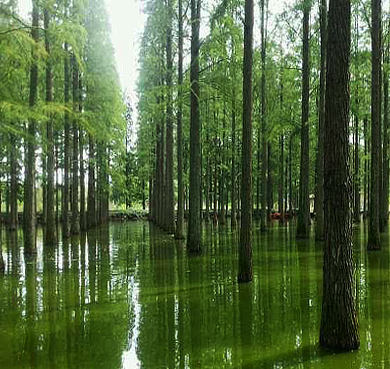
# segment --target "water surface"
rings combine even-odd
[[[147,222],[115,224],[74,237],[53,248],[42,247],[42,231],[38,232],[38,253],[35,259],[25,260],[23,252],[22,233],[2,231],[1,244],[6,270],[0,281],[0,368],[116,369],[127,368],[377,368],[390,367],[390,310],[389,233],[382,235],[382,252],[366,253],[364,231],[356,227],[354,237],[357,290],[361,340],[361,349],[353,353],[332,355],[319,349],[318,344],[322,288],[322,244],[312,241],[295,241],[295,226],[280,226],[276,223],[267,233],[261,233],[255,223],[254,238],[254,282],[248,285],[237,284],[237,254],[238,234],[227,227],[206,226],[203,230],[204,248],[201,256],[188,256],[183,242],[175,240]]]

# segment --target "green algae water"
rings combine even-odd
[[[42,247],[42,232],[38,232],[38,255],[30,261],[24,258],[21,233],[2,231],[1,246],[6,266],[5,274],[0,277],[0,368],[116,369],[131,368],[390,368],[390,276],[389,233],[382,235],[382,251],[369,254],[365,250],[365,235],[362,229],[355,228],[354,240],[357,292],[360,326],[361,350],[345,354],[330,354],[318,348],[322,287],[322,248],[315,240],[295,241],[295,227],[275,224],[267,233],[260,233],[256,224],[254,231],[254,280],[250,285],[237,284],[238,233],[228,228],[208,226],[203,229],[204,247],[201,256],[188,256],[183,241],[175,240],[147,222],[113,224],[64,241],[54,248]]]

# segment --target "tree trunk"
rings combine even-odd
[[[283,197],[284,193],[284,135],[282,134],[279,139],[280,145],[279,170],[279,181],[278,202],[278,211],[280,215],[280,222],[282,223],[284,220],[284,201]]]
[[[24,212],[23,216],[24,228],[24,252],[28,255],[36,254],[36,239],[35,235],[36,231],[35,193],[35,142],[36,124],[33,118],[29,120],[28,127],[28,132],[27,155],[25,171],[24,192]],[[38,68],[37,61],[38,57],[35,50],[36,45],[33,45],[33,61],[30,72],[30,82],[29,105],[31,109],[36,105],[38,88]],[[39,40],[38,21],[39,23],[39,10],[37,0],[33,0],[32,21],[32,27],[31,34],[35,44],[37,44]]]
[[[183,125],[182,121],[183,97],[182,84],[183,86],[183,17],[182,0],[179,0],[179,12],[178,16],[179,28],[178,51],[178,102],[177,125],[177,158],[178,164],[177,168],[178,176],[178,197],[177,220],[175,237],[178,239],[184,239],[184,195],[183,172]]]
[[[369,180],[368,179],[369,175],[368,160],[369,147],[368,136],[368,118],[364,117],[363,121],[364,125],[364,174],[364,212],[363,216],[364,220],[367,217],[369,192],[368,185]]]
[[[383,136],[383,158],[382,162],[383,168],[383,201],[381,202],[382,208],[382,214],[383,228],[388,224],[389,208],[389,111],[388,113],[389,105],[389,75],[388,71],[389,63],[389,51],[387,48],[386,53],[386,59],[385,57],[386,66],[384,69],[383,87],[384,99],[384,105]]]
[[[220,218],[219,220],[221,225],[224,225],[226,223],[225,202],[225,164],[226,166],[225,159],[226,161],[225,154],[226,150],[225,149],[226,144],[225,140],[226,136],[225,137],[226,123],[226,109],[224,106],[224,110],[223,114],[224,114],[222,122],[223,122],[222,141],[220,149],[221,149],[220,153],[221,161],[221,170],[220,193],[220,207],[221,209],[220,214]]]
[[[166,212],[165,216],[166,222],[166,231],[171,234],[175,233],[174,197],[173,176],[173,121],[172,98],[172,76],[173,70],[172,47],[172,0],[167,0],[167,13],[168,18],[167,25],[167,39],[166,48],[167,68],[166,81],[167,85],[166,126],[166,206]]]
[[[66,238],[69,236],[69,218],[68,214],[69,210],[69,202],[70,198],[69,193],[69,180],[70,158],[70,134],[69,113],[65,110],[64,121],[64,183],[62,203],[62,236]],[[65,43],[65,50],[66,56],[64,62],[64,100],[65,106],[69,104],[70,75],[69,66],[68,45],[69,44]]]
[[[199,40],[200,20],[201,0],[191,0],[191,25],[192,29],[191,48],[191,57],[190,78],[191,90],[190,94],[191,98],[190,129],[190,171],[189,206],[189,218],[188,225],[187,246],[190,252],[201,252],[201,227],[200,210],[201,206],[200,201],[200,174],[201,170],[200,155],[200,123],[199,100],[199,51],[200,45]]]
[[[309,89],[310,77],[309,54],[309,30],[310,8],[310,4],[308,0],[303,0],[303,4],[304,8],[303,13],[303,55],[302,78],[302,113],[301,136],[301,148],[300,171],[299,194],[299,206],[296,238],[308,238],[309,236],[310,215],[309,192]]]
[[[239,260],[238,281],[242,283],[250,282],[253,278],[252,233],[252,214],[253,210],[252,201],[252,59],[253,37],[253,0],[245,0],[244,46],[243,77],[243,118],[242,141],[242,173],[241,194],[242,204],[240,241],[239,250]]]
[[[380,169],[379,171],[380,137],[380,98],[379,94],[380,92],[379,83],[380,63],[381,59],[380,54],[379,20],[381,12],[381,0],[372,0],[372,25],[371,29],[372,45],[372,70],[371,93],[371,177],[370,192],[369,207],[368,250],[380,250],[379,223],[379,183]]]
[[[266,187],[267,180],[266,176],[267,172],[267,148],[266,125],[266,95],[265,97],[266,91],[265,85],[266,83],[265,67],[266,51],[265,28],[265,0],[261,0],[260,4],[261,6],[261,67],[262,71],[261,84],[261,137],[262,154],[261,157],[262,161],[261,168],[261,202],[260,227],[262,231],[268,230],[267,229],[266,211],[267,197],[266,191],[267,185]]]
[[[90,133],[89,138],[89,149],[88,172],[88,184],[87,207],[87,225],[88,229],[96,227],[97,222],[96,207],[96,200],[95,177],[95,144],[94,139]]]
[[[78,127],[77,118],[74,118],[73,123],[73,150],[72,169],[73,173],[72,180],[72,209],[71,230],[71,234],[78,234],[80,230],[79,216],[78,197],[79,176],[78,169],[79,158],[78,157],[79,146],[78,135]],[[79,72],[76,58],[74,55],[72,59],[73,71],[73,110],[75,115],[79,110]]]
[[[272,156],[272,148],[270,142],[268,142],[267,147],[268,145],[267,156],[267,169],[268,173],[267,180],[267,221],[271,220],[271,213],[273,209],[274,200],[273,193],[273,177]]]
[[[356,224],[360,223],[360,186],[359,163],[359,120],[357,115],[355,115],[355,126],[354,139],[355,143],[354,152],[354,182],[353,180],[354,186],[354,206],[353,217]]]
[[[54,207],[54,172],[55,168],[54,151],[54,138],[52,117],[50,115],[47,125],[47,171],[46,194],[46,222],[45,243],[52,246],[56,245],[57,240],[56,235],[56,227]],[[46,66],[46,103],[50,105],[53,100],[53,89],[52,68],[51,61],[48,59]],[[50,16],[49,11],[45,8],[44,16],[45,38],[45,45],[46,51],[50,58],[51,49],[49,29],[50,21]]]
[[[319,114],[318,127],[319,131],[318,136],[317,162],[316,195],[316,212],[315,235],[316,240],[324,240],[324,138],[325,106],[326,75],[326,60],[327,26],[327,7],[326,0],[321,0],[320,11],[321,54],[320,69],[320,87],[319,110]]]
[[[10,207],[9,230],[16,230],[18,225],[18,207],[17,209],[18,201],[17,195],[18,191],[18,166],[16,154],[17,147],[16,149],[17,141],[15,135],[10,134],[10,141],[11,145],[10,150],[10,182],[11,180],[10,187]]]
[[[236,201],[236,110],[235,89],[233,88],[232,111],[232,138],[231,153],[232,157],[231,166],[231,227],[234,228],[237,226],[237,217],[236,210],[237,206]]]
[[[351,9],[349,0],[330,0],[327,57],[326,104],[326,116],[324,150],[324,181],[325,240],[324,251],[324,265],[322,315],[320,333],[320,345],[325,348],[333,350],[349,351],[358,348],[360,344],[355,296],[354,269],[352,237],[352,227],[350,206],[351,196],[351,181],[349,167],[349,82],[350,28]]]

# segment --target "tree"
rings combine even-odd
[[[372,18],[371,34],[372,46],[372,60],[371,83],[371,175],[370,188],[369,211],[368,244],[367,246],[369,250],[376,250],[380,249],[379,227],[380,212],[379,199],[380,169],[379,165],[380,145],[380,86],[379,82],[380,78],[380,65],[381,61],[380,50],[380,26],[381,0],[372,0],[371,4],[372,6],[371,12]]]
[[[241,225],[239,255],[239,270],[238,278],[239,282],[249,282],[253,279],[252,258],[252,214],[253,210],[252,203],[252,58],[253,36],[253,0],[245,0],[244,46],[243,77],[243,118],[242,141],[242,171],[241,194]]]
[[[310,81],[309,50],[309,27],[310,9],[311,7],[310,0],[303,0],[303,37],[302,60],[302,105],[301,128],[301,149],[300,170],[299,193],[299,206],[297,226],[297,230],[296,234],[297,238],[305,238],[309,237],[310,214],[309,199],[309,85]]]
[[[179,28],[178,33],[178,101],[177,124],[177,161],[178,195],[177,220],[175,237],[178,239],[184,239],[184,197],[183,174],[183,110],[183,105],[182,101],[183,97],[183,7],[182,0],[179,0],[178,8],[178,24]]]
[[[36,246],[35,233],[36,229],[35,198],[35,151],[36,145],[35,141],[36,133],[36,123],[34,118],[31,118],[28,124],[28,130],[27,155],[25,167],[24,194],[24,210],[23,214],[24,230],[24,247],[25,253],[30,255],[36,253]],[[37,101],[38,81],[38,68],[36,51],[33,44],[33,58],[34,60],[30,72],[30,82],[29,105],[32,110],[35,106]],[[37,44],[39,40],[39,33],[38,29],[39,21],[39,9],[37,0],[33,0],[32,21],[32,27],[31,34],[35,44]]]
[[[323,240],[324,236],[324,206],[323,202],[324,196],[324,146],[324,138],[325,106],[326,60],[327,14],[327,9],[326,0],[321,0],[320,9],[320,21],[321,43],[320,80],[319,114],[318,123],[318,139],[317,162],[316,195],[316,215],[315,236],[316,240]]]
[[[191,98],[190,133],[190,177],[189,200],[189,214],[187,240],[187,245],[190,252],[201,252],[201,221],[200,216],[201,204],[200,200],[201,178],[200,173],[201,169],[200,150],[200,123],[199,100],[199,51],[200,45],[199,41],[200,21],[201,0],[191,0],[191,26],[192,30],[191,47],[191,59],[190,82],[191,89],[190,94]]]
[[[48,245],[56,245],[56,228],[54,212],[54,168],[55,164],[54,159],[54,146],[53,123],[51,115],[49,114],[46,130],[47,132],[47,187],[46,194],[47,198],[46,205],[46,222],[45,243]],[[52,62],[50,59],[51,48],[50,31],[50,11],[47,7],[44,12],[45,43],[46,52],[48,53],[48,59],[46,63],[46,102],[49,106],[53,99],[53,90],[52,67]]]
[[[324,206],[325,228],[324,263],[322,314],[320,333],[320,343],[323,348],[346,351],[357,349],[360,345],[355,297],[354,268],[352,238],[351,196],[352,190],[349,163],[349,103],[350,99],[349,88],[349,68],[351,33],[351,6],[349,0],[330,0],[328,31],[327,59],[325,137],[324,144],[325,159],[324,166]]]

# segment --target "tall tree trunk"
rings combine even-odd
[[[369,176],[368,157],[369,149],[368,128],[368,118],[364,117],[363,121],[364,125],[364,157],[364,213],[363,218],[365,219],[367,216],[369,205],[368,207],[369,199]]]
[[[80,127],[79,134],[79,141],[80,163],[80,231],[87,231],[86,211],[85,204],[85,178],[84,155],[84,131]],[[82,113],[82,81],[80,76],[79,79],[79,112]]]
[[[325,128],[324,124],[325,120],[325,101],[326,79],[326,64],[327,30],[327,5],[326,0],[321,0],[320,11],[320,22],[321,44],[320,78],[320,96],[319,100],[318,139],[317,160],[316,197],[316,212],[315,235],[316,240],[324,240],[324,132]]]
[[[242,206],[241,217],[240,246],[239,244],[239,260],[238,281],[242,283],[250,282],[253,278],[252,233],[252,214],[253,210],[252,201],[252,59],[253,37],[253,0],[245,0],[244,46],[243,77],[243,118],[242,141],[242,172],[241,195]]]
[[[236,210],[237,206],[236,201],[236,109],[235,90],[233,86],[232,111],[232,137],[231,154],[232,158],[231,165],[231,227],[234,228],[237,226],[237,217]]]
[[[310,8],[310,4],[309,0],[303,0],[303,52],[302,57],[303,61],[302,72],[302,113],[301,136],[301,150],[300,171],[299,194],[299,206],[296,238],[308,238],[309,236],[310,215],[309,192],[309,89],[310,77],[309,54],[309,30]]]
[[[72,209],[71,230],[71,234],[78,234],[80,230],[79,218],[78,195],[79,180],[78,165],[79,161],[78,154],[79,150],[78,131],[78,127],[77,118],[74,118],[73,123],[73,150],[72,169],[73,173],[72,180]],[[73,70],[73,110],[75,115],[79,110],[79,72],[76,58],[73,54],[72,62]]]
[[[267,220],[269,221],[271,218],[271,213],[273,209],[274,200],[273,193],[273,177],[272,156],[272,147],[270,142],[268,142],[267,145],[268,146],[267,153],[267,169],[268,173],[267,178]]]
[[[87,206],[87,225],[88,229],[96,227],[97,222],[96,205],[96,200],[95,177],[95,162],[96,158],[95,153],[95,144],[94,139],[90,133],[89,138],[89,149],[88,172],[88,183]]]
[[[351,12],[350,0],[330,0],[327,57],[326,104],[326,116],[324,148],[325,152],[324,175],[325,180],[324,187],[325,237],[324,254],[324,265],[322,315],[320,333],[320,343],[322,347],[334,350],[350,351],[358,348],[360,344],[355,296],[354,269],[352,238],[352,228],[350,204],[351,198],[351,181],[349,167],[349,61],[351,36],[350,22]]]
[[[191,90],[190,94],[191,98],[190,129],[190,175],[189,198],[189,218],[188,225],[187,246],[190,252],[201,252],[201,227],[200,210],[201,206],[200,201],[200,174],[201,170],[200,155],[200,123],[199,100],[199,51],[200,45],[199,41],[200,21],[201,0],[191,0],[191,26],[192,30],[191,47],[191,59],[190,78]]]
[[[284,220],[284,201],[283,197],[284,193],[284,136],[282,133],[279,139],[280,154],[279,161],[279,179],[278,200],[278,211],[280,215],[280,221],[283,222]]]
[[[54,171],[55,167],[54,152],[54,138],[52,117],[50,115],[49,118],[46,129],[47,135],[47,171],[46,194],[46,223],[45,241],[46,245],[54,246],[57,240],[56,235],[56,227],[54,207]],[[53,88],[52,69],[51,60],[49,59],[46,65],[46,103],[50,105],[53,100]],[[50,58],[51,49],[49,29],[50,23],[50,15],[48,9],[45,9],[44,14],[45,40],[45,45],[46,51]]]
[[[225,208],[225,165],[226,167],[225,158],[226,154],[225,153],[225,148],[226,144],[225,140],[226,136],[225,134],[226,128],[226,107],[224,107],[224,111],[223,114],[224,114],[222,122],[223,122],[222,140],[221,147],[221,171],[220,192],[220,205],[221,209],[220,214],[220,224],[222,225],[226,223]]]
[[[369,212],[368,243],[368,250],[380,250],[379,224],[379,185],[380,169],[379,171],[380,139],[380,95],[379,80],[381,56],[380,55],[380,39],[379,20],[381,12],[381,0],[372,0],[372,25],[371,29],[372,45],[372,70],[371,93],[371,180],[370,189]]]
[[[183,9],[182,0],[179,0],[179,13],[178,17],[179,27],[178,52],[178,102],[177,125],[177,158],[178,164],[177,168],[178,178],[178,197],[177,220],[175,237],[178,239],[184,239],[184,196],[183,173],[183,125],[182,121],[183,99],[183,90],[182,92],[183,84]]]
[[[62,204],[62,236],[65,238],[69,236],[69,202],[70,198],[69,193],[69,185],[70,153],[70,132],[69,113],[65,110],[64,117],[64,184]],[[69,104],[70,77],[69,64],[68,44],[65,43],[65,52],[66,54],[64,62],[64,98],[65,106]]]
[[[383,168],[383,201],[381,202],[382,208],[382,214],[383,228],[388,224],[389,208],[389,110],[389,74],[388,70],[389,64],[389,50],[387,45],[385,60],[386,66],[384,69],[383,87],[384,100],[384,104],[383,137],[383,158],[382,162]]]
[[[29,120],[28,127],[28,132],[27,155],[25,171],[24,192],[24,211],[23,215],[24,229],[24,252],[28,255],[36,254],[36,239],[35,235],[36,231],[35,193],[35,145],[36,123],[33,118]],[[38,86],[38,68],[37,61],[38,57],[35,50],[36,46],[34,44],[32,53],[33,57],[33,61],[30,72],[30,82],[29,105],[31,109],[36,105]],[[39,40],[38,21],[39,23],[39,10],[37,0],[33,0],[32,21],[32,27],[31,34],[35,44],[37,44]]]
[[[265,0],[261,0],[260,4],[261,6],[261,67],[262,71],[261,78],[261,140],[262,151],[261,180],[261,213],[260,218],[261,222],[260,227],[263,232],[267,229],[266,211],[267,197],[266,191],[267,185],[266,187],[267,180],[266,176],[267,172],[267,148],[266,125],[266,95],[265,97],[266,91],[266,73],[265,69],[266,51],[265,26]]]
[[[172,4],[172,0],[167,0],[167,13],[168,18],[167,25],[167,38],[166,47],[167,69],[166,81],[168,90],[167,89],[166,126],[166,212],[165,216],[166,222],[166,231],[171,234],[175,233],[174,197],[173,176],[173,121],[172,98],[172,76],[173,70],[172,47],[172,11],[173,13]]]

